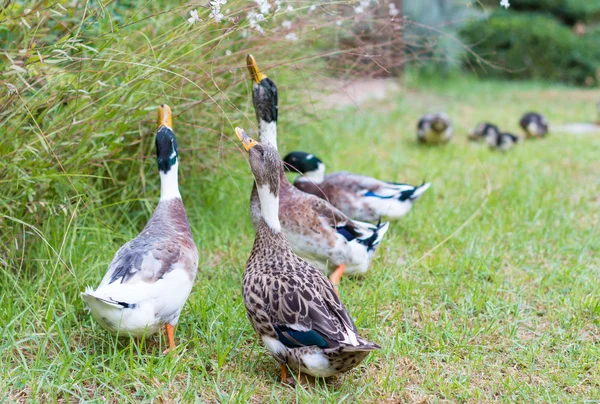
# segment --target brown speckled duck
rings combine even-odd
[[[419,143],[436,144],[444,144],[449,142],[453,136],[453,128],[452,123],[448,115],[444,113],[429,113],[424,116],[418,121],[417,128],[417,139]]]
[[[362,362],[371,351],[376,350],[379,346],[360,337],[354,322],[339,299],[331,282],[317,269],[294,253],[282,230],[278,212],[280,203],[281,160],[276,150],[267,143],[259,143],[249,138],[242,129],[236,127],[236,134],[249,154],[249,161],[254,177],[260,203],[259,219],[256,228],[256,238],[243,275],[243,299],[250,322],[270,353],[280,363],[282,382],[287,383],[287,366],[296,372],[300,371],[316,377],[327,377],[350,370]]]
[[[288,154],[283,160],[287,170],[300,173],[294,182],[294,186],[304,192],[312,194],[328,201],[352,219],[364,221],[377,221],[382,218],[397,219],[408,213],[417,199],[430,187],[430,183],[424,183],[420,186],[382,181],[371,177],[345,172],[338,172],[325,175],[325,165],[319,158],[312,154],[297,151]]]
[[[196,275],[199,257],[178,187],[178,163],[179,157],[176,139],[172,129],[171,109],[166,105],[161,105],[158,110],[159,126],[156,137],[156,146],[158,166],[161,182],[161,190],[160,201],[148,223],[138,236],[121,247],[117,252],[111,263],[105,276],[96,290],[89,287],[81,294],[96,321],[105,329],[115,334],[138,337],[154,333],[164,326],[167,334],[168,348],[164,353],[175,348],[174,335],[174,328],[178,322],[181,311],[191,291]]]
[[[283,165],[281,163],[280,172],[281,178],[280,185],[279,216],[284,234],[292,246],[294,252],[327,274],[331,273],[330,278],[334,284],[338,284],[342,274],[352,275],[365,273],[378,246],[389,227],[389,221],[378,225],[352,220],[325,200],[301,191],[291,185],[285,176]],[[253,57],[248,54],[247,63],[253,83],[253,101],[259,126],[260,143],[266,143],[277,149],[277,120],[278,116],[277,89],[276,84],[259,70]],[[255,183],[251,199],[251,216],[255,229],[260,221],[261,203]]]

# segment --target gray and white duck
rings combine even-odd
[[[158,129],[155,141],[159,174],[161,183],[160,200],[150,219],[140,234],[119,249],[110,264],[104,277],[96,289],[89,287],[81,294],[95,320],[106,330],[117,335],[139,337],[155,333],[164,327],[167,335],[168,347],[164,354],[176,347],[174,340],[174,328],[178,322],[182,309],[188,298],[196,276],[199,257],[178,187],[178,175],[179,155],[177,142],[172,127],[172,116],[170,108],[166,105],[161,105],[158,110]]]
[[[336,293],[333,285],[317,268],[295,254],[285,235],[278,210],[280,206],[282,171],[280,156],[270,144],[255,142],[241,128],[236,128],[236,134],[249,156],[249,163],[253,173],[260,203],[260,207],[254,244],[243,275],[243,299],[249,320],[269,352],[280,364],[282,383],[288,383],[287,372],[289,367],[294,373],[301,372],[317,377],[329,377],[352,369],[360,364],[370,352],[381,348],[376,344],[368,341],[360,336],[352,319]]]
[[[495,136],[500,133],[499,128],[495,125],[491,123],[487,122],[481,122],[473,129],[469,133],[467,138],[471,141],[478,141],[485,140],[489,136]]]
[[[448,115],[444,113],[429,113],[420,119],[417,124],[417,139],[420,143],[435,144],[444,144],[449,142],[453,136],[453,125]]]
[[[521,127],[524,131],[527,138],[540,138],[546,136],[549,132],[549,127],[547,119],[543,115],[536,112],[529,112],[523,115],[519,123]]]
[[[283,164],[280,160],[280,174],[279,217],[283,233],[290,243],[295,253],[307,260],[326,274],[330,274],[331,281],[337,286],[342,274],[353,275],[364,274],[368,269],[375,252],[389,227],[389,221],[375,225],[353,220],[325,200],[301,191],[290,184],[285,175]],[[253,101],[259,126],[260,143],[269,144],[277,151],[277,117],[278,113],[277,88],[273,81],[260,72],[253,57],[248,54],[247,63],[253,83]],[[261,201],[259,197],[260,189],[254,184],[251,197],[251,217],[256,229],[260,221]]]
[[[287,154],[283,160],[285,164],[286,170],[301,173],[294,181],[294,186],[304,192],[312,194],[328,201],[352,219],[363,221],[377,221],[383,218],[390,219],[397,219],[408,213],[417,199],[430,187],[430,183],[424,183],[418,186],[401,183],[382,181],[371,177],[345,172],[338,172],[325,175],[325,164],[313,154],[297,151]]]
[[[506,151],[510,149],[520,142],[520,138],[512,133],[506,132],[499,132],[490,134],[486,138],[486,142],[489,148],[492,149],[502,151]]]

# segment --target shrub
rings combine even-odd
[[[509,10],[511,11],[534,12],[544,14],[551,15],[569,25],[573,25],[577,22],[591,23],[600,20],[600,2],[589,0],[512,0]],[[495,9],[498,5],[499,1],[495,0],[487,0],[483,2],[485,7]]]
[[[482,20],[471,23],[461,30],[461,36],[468,45],[472,45],[472,53],[466,55],[464,65],[483,75],[509,78],[540,79],[579,85],[597,85],[600,66],[600,48],[592,45],[599,40],[590,36],[578,37],[567,27],[561,24],[554,18],[531,13],[517,13],[501,11],[495,13],[487,20]]]

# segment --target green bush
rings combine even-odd
[[[535,12],[554,16],[569,25],[573,25],[579,21],[589,23],[600,20],[600,2],[592,0],[516,0],[511,2],[509,11]],[[494,9],[498,7],[499,1],[495,0],[487,0],[483,2],[485,7]]]
[[[561,24],[554,18],[532,13],[517,13],[501,11],[495,13],[487,20],[482,20],[471,23],[461,30],[461,36],[466,45],[472,45],[472,53],[467,54],[463,62],[467,68],[476,70],[481,75],[509,78],[530,79],[539,79],[579,85],[598,85],[598,73],[600,66],[600,49],[597,45],[599,40],[592,35],[577,36],[567,27]]]

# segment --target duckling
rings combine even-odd
[[[520,125],[525,132],[527,138],[538,138],[543,137],[549,132],[548,123],[545,117],[538,113],[532,112],[524,114],[520,121]]]
[[[107,331],[119,335],[138,337],[155,333],[164,325],[168,340],[168,348],[164,353],[175,349],[174,328],[178,322],[182,309],[191,291],[196,275],[199,257],[178,187],[178,175],[179,155],[177,143],[172,127],[172,116],[170,108],[163,104],[158,110],[159,126],[156,137],[156,151],[161,184],[160,201],[148,223],[138,236],[121,247],[117,252],[108,268],[107,272],[96,290],[88,287],[81,295],[88,306],[94,319]]]
[[[295,372],[302,372],[317,377],[329,377],[352,369],[360,364],[371,351],[381,349],[378,345],[361,337],[347,310],[341,302],[331,282],[315,267],[295,254],[283,231],[284,225],[279,219],[279,198],[283,195],[279,184],[283,179],[281,161],[276,149],[266,142],[259,143],[250,138],[242,129],[236,128],[236,135],[249,155],[249,161],[255,180],[257,196],[260,200],[259,216],[254,244],[243,275],[243,299],[249,320],[269,352],[280,365],[282,382],[287,383],[288,366]]]
[[[330,279],[336,286],[344,272],[348,275],[364,274],[368,269],[371,260],[380,242],[388,230],[389,222],[380,223],[376,225],[352,220],[325,200],[303,192],[292,186],[287,179],[281,162],[280,172],[281,174],[279,202],[279,216],[284,234],[290,243],[295,253],[302,257],[327,274],[331,272]],[[268,144],[277,149],[277,89],[273,81],[260,72],[253,57],[248,54],[247,63],[253,83],[253,102],[259,124],[259,134],[261,143]],[[256,229],[260,221],[261,204],[256,184],[254,184],[251,199],[251,218]]]
[[[422,117],[417,124],[417,138],[420,143],[440,144],[449,142],[453,135],[453,129],[451,121],[447,114],[443,113],[431,113]]]
[[[501,132],[497,133],[491,133],[487,135],[486,140],[488,147],[492,149],[496,149],[502,151],[507,151],[515,145],[520,141],[519,137],[513,134],[506,132]]]
[[[474,129],[470,131],[468,135],[468,139],[472,141],[479,141],[485,139],[491,135],[495,136],[501,132],[496,125],[486,122],[482,122],[477,125]]]
[[[297,151],[288,154],[283,160],[288,171],[303,173],[294,182],[294,186],[304,192],[312,194],[328,201],[352,219],[363,221],[377,221],[384,217],[388,219],[397,219],[410,211],[415,201],[430,187],[430,183],[424,183],[419,186],[381,181],[374,178],[346,172],[337,172],[325,176],[325,166],[319,158],[312,154]]]

